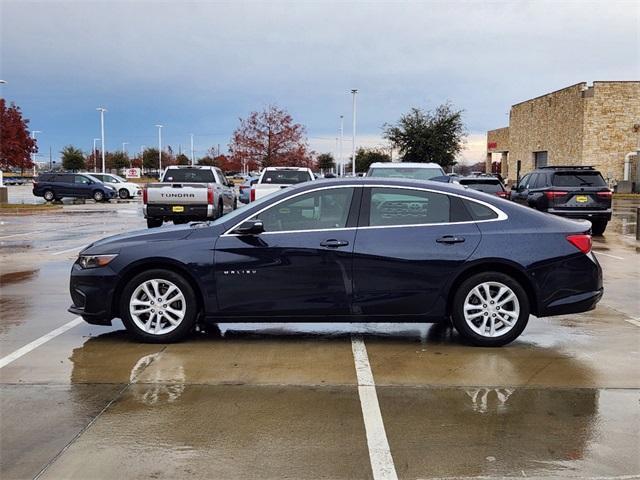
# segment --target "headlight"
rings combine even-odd
[[[111,261],[117,257],[117,254],[106,254],[104,255],[80,255],[78,259],[78,263],[83,269],[87,269],[101,267],[108,265]]]
[[[116,188],[110,185],[106,185],[106,187],[114,191],[116,191]]]

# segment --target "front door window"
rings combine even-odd
[[[337,229],[346,227],[353,192],[353,188],[335,188],[308,193],[284,201],[253,217],[262,220],[265,232],[275,232],[311,230]]]

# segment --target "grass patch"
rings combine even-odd
[[[58,210],[62,209],[62,205],[44,204],[0,204],[0,214],[20,214],[45,212]]]

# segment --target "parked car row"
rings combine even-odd
[[[125,180],[117,175],[97,173],[41,173],[33,182],[33,196],[42,197],[47,201],[56,201],[65,198],[79,198],[92,199],[98,202],[106,201],[118,197],[122,199],[133,198],[140,196],[142,191],[139,185]]]

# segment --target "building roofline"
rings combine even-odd
[[[555,94],[564,90],[570,89],[579,86],[587,86],[587,82],[581,82],[574,84],[557,90],[540,95],[511,105],[512,108],[519,105],[538,99],[543,98],[547,96]]]

